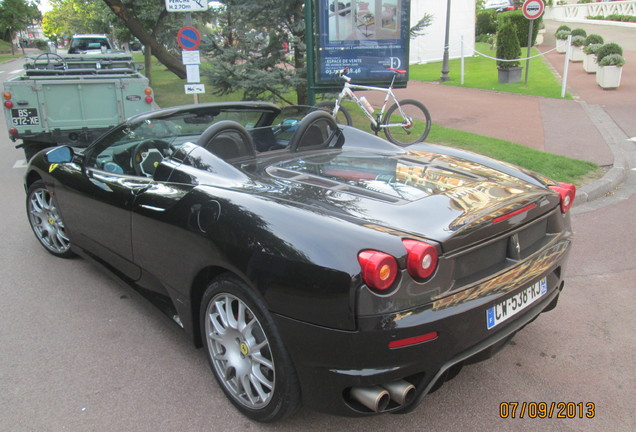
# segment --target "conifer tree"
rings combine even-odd
[[[244,100],[270,100],[277,102],[307,104],[304,29],[304,0],[221,0],[223,6],[214,10],[213,14],[215,18],[214,34],[204,40],[201,47],[202,52],[210,61],[211,67],[203,72],[215,94],[222,95],[239,91]],[[296,101],[289,95],[295,91]]]

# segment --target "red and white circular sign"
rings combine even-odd
[[[522,7],[522,11],[524,15],[527,19],[532,20],[539,18],[543,14],[545,7],[543,0],[526,0]]]

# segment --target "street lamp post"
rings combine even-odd
[[[450,22],[451,0],[447,0],[446,28],[445,29],[445,38],[442,67],[440,79],[441,82],[450,81],[449,72],[449,42]]]

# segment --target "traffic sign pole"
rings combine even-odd
[[[528,78],[530,59],[534,27],[534,20],[538,18],[543,14],[545,7],[543,0],[525,0],[522,7],[522,12],[525,17],[530,21],[529,26],[529,30],[527,48],[527,55],[525,77],[525,85],[529,84],[528,83]]]
[[[209,6],[207,0],[165,0],[166,12],[185,12],[185,27],[180,30],[177,35],[177,40],[182,49],[186,51],[190,51],[197,50],[201,41],[201,37],[197,30],[192,27],[192,19],[191,12],[204,11],[208,10]],[[199,83],[191,84],[185,86],[186,93],[193,93],[194,99],[194,103],[198,105],[198,93],[204,93],[204,85]],[[198,77],[198,64],[195,65],[191,64],[186,66],[190,71],[189,75],[192,73]]]
[[[192,20],[191,13],[189,12],[185,14],[185,26],[189,26],[188,27],[192,26]],[[199,102],[198,93],[194,93],[193,96],[193,102],[194,104],[198,104]]]
[[[534,24],[534,20],[530,20],[529,27],[528,41],[527,48],[527,55],[525,75],[525,85],[529,84],[528,83],[528,79],[530,60],[531,51],[532,43],[533,30]]]

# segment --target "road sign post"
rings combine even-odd
[[[166,12],[185,12],[185,26],[179,32],[177,36],[177,40],[182,49],[188,51],[197,50],[201,40],[200,35],[197,30],[191,27],[192,23],[191,12],[207,11],[209,7],[208,0],[165,0]],[[194,97],[194,103],[198,104],[198,94],[205,92],[203,84],[187,84],[185,88],[186,93],[192,93]],[[198,63],[195,65],[191,64],[189,65],[184,61],[187,73],[188,83],[196,76],[199,81],[199,68]]]
[[[528,40],[527,47],[527,55],[525,75],[525,85],[529,84],[528,83],[528,79],[529,69],[531,50],[533,40],[534,24],[534,20],[538,18],[543,14],[545,7],[543,0],[526,0],[523,5],[522,8],[523,15],[530,21],[529,26]]]
[[[200,56],[198,49],[200,45],[201,39],[200,33],[193,27],[189,26],[184,26],[177,32],[177,41],[182,50],[182,63],[186,66],[187,80],[185,87],[186,94],[194,94],[194,103],[198,104],[198,94],[205,92],[204,85],[200,83],[200,76],[199,72]]]

